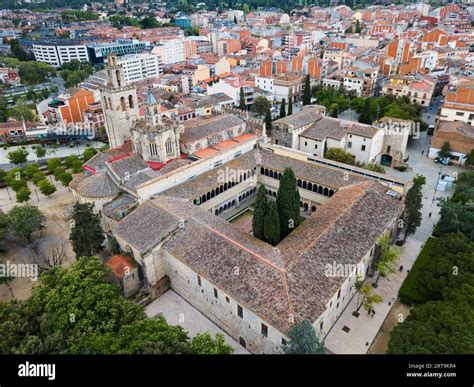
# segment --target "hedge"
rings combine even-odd
[[[436,242],[436,238],[430,237],[426,242],[423,248],[417,258],[413,266],[408,274],[399,291],[399,296],[401,301],[405,304],[410,305],[423,302],[418,293],[418,279],[420,275],[423,275],[423,269],[428,263],[431,257],[431,250]]]

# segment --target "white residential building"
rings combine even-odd
[[[156,77],[163,73],[161,62],[159,55],[150,53],[143,53],[139,54],[132,54],[123,56],[118,58],[118,62],[122,67],[125,82],[129,83],[147,78]]]
[[[89,61],[88,51],[86,45],[65,41],[67,42],[55,43],[49,43],[45,42],[43,43],[33,44],[33,51],[36,61],[47,63],[55,67],[59,67],[63,64],[74,60],[85,61]]]
[[[177,39],[161,40],[160,43],[153,48],[152,53],[159,55],[163,64],[173,64],[186,61],[184,38],[180,37],[175,38]]]

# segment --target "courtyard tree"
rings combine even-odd
[[[305,79],[305,81],[303,93],[303,105],[307,105],[311,104],[311,92],[310,75],[308,74]]]
[[[419,225],[421,224],[422,217],[422,213],[421,211],[423,206],[422,199],[423,198],[422,189],[423,185],[426,183],[426,179],[423,175],[417,174],[413,179],[413,184],[407,193],[405,203],[405,210],[403,216],[403,225],[405,230],[404,239],[410,234],[414,233]]]
[[[21,165],[25,163],[27,160],[29,153],[26,149],[22,148],[19,148],[19,149],[12,151],[7,154],[7,157],[10,163],[17,165]]]
[[[59,180],[60,180],[64,187],[68,187],[69,183],[72,181],[73,177],[71,173],[65,172],[59,176]]]
[[[8,229],[13,235],[23,239],[29,244],[32,240],[34,235],[43,230],[46,225],[46,217],[37,207],[28,205],[14,206],[8,213],[7,217]]]
[[[467,155],[465,161],[465,165],[471,167],[473,167],[474,165],[474,149],[472,149]]]
[[[18,190],[16,192],[16,200],[18,203],[22,203],[27,202],[30,200],[31,196],[31,191],[27,186],[23,186]]]
[[[318,339],[315,331],[310,321],[305,319],[295,325],[294,324],[289,333],[289,342],[283,346],[283,350],[285,354],[325,354],[324,346],[320,343]]]
[[[280,238],[283,239],[294,229],[300,224],[300,198],[299,191],[297,187],[295,175],[292,169],[286,168],[281,178],[277,195],[276,201],[280,224]]]
[[[49,172],[53,172],[56,168],[61,166],[62,163],[60,159],[58,158],[52,158],[48,160],[47,161],[47,168]]]
[[[280,222],[276,205],[274,201],[269,201],[267,211],[265,215],[264,222],[264,227],[263,234],[264,240],[274,246],[280,241]]]
[[[38,187],[41,193],[46,196],[49,197],[54,193],[56,192],[56,188],[54,184],[49,181],[47,178],[44,179],[38,182]]]
[[[32,110],[25,101],[25,100],[21,98],[16,101],[16,106],[12,108],[13,115],[17,120],[22,121],[34,121],[35,117],[35,116]]]
[[[264,223],[265,217],[267,213],[268,207],[268,200],[266,194],[266,190],[265,185],[261,184],[258,190],[253,213],[252,223],[252,227],[253,235],[258,238],[263,240],[264,232]]]
[[[280,111],[279,116],[280,118],[284,118],[286,115],[286,102],[285,98],[283,98],[280,106]]]
[[[31,163],[27,165],[26,166],[23,171],[25,175],[26,175],[28,179],[31,179],[35,173],[39,172],[39,167],[38,163]]]
[[[104,240],[104,233],[101,226],[99,215],[94,213],[93,209],[94,205],[91,203],[82,203],[76,202],[73,207],[72,221],[72,227],[69,240],[70,239],[74,251],[77,257],[87,256],[91,256],[97,253],[101,250],[101,246]]]

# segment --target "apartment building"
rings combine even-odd
[[[343,85],[346,90],[351,91],[355,91],[358,96],[362,96],[367,97],[372,96],[374,91],[378,73],[378,68],[370,67],[360,67],[355,65],[347,68],[345,77],[343,79]]]
[[[119,56],[130,54],[136,54],[141,52],[150,48],[150,42],[146,41],[140,41],[136,39],[120,39],[116,41],[109,43],[101,43],[87,44],[87,48],[89,55],[89,57],[92,63],[103,63],[107,56],[112,52]]]
[[[160,56],[162,64],[166,65],[169,64],[173,64],[183,62],[186,60],[184,39],[180,37],[173,39],[162,39],[152,50],[152,54],[156,54]]]
[[[85,61],[89,61],[87,46],[75,41],[62,39],[60,42],[42,42],[33,44],[33,51],[36,61],[47,63],[55,67],[60,67],[64,64],[73,60]]]
[[[82,89],[70,89],[69,91],[53,99],[48,105],[48,111],[44,114],[48,124],[58,124],[64,127],[66,127],[71,124],[82,123],[86,121],[85,118],[88,107],[96,102],[93,91]]]
[[[135,54],[125,55],[118,58],[118,63],[122,66],[124,79],[128,83],[150,78],[157,78],[163,71],[159,55],[150,53],[142,53],[140,54]]]
[[[293,101],[300,100],[303,92],[304,76],[297,74],[288,73],[283,75],[276,75],[268,77],[256,77],[256,86],[271,95],[276,102],[281,102],[284,98],[287,102],[291,97]]]
[[[436,84],[436,80],[433,77],[417,75],[418,76],[397,76],[389,78],[389,81],[382,88],[382,94],[393,95],[397,97],[406,96],[414,103],[424,106],[428,106],[430,103],[434,93]]]
[[[214,95],[219,93],[223,93],[233,99],[234,105],[238,106],[240,102],[240,93],[242,88],[244,95],[245,104],[247,107],[253,104],[254,96],[255,98],[254,82],[241,79],[237,77],[228,77],[230,78],[221,79],[217,82],[213,84],[208,86],[207,91],[207,95]]]
[[[461,121],[473,125],[474,123],[474,78],[464,78],[459,80],[457,85],[449,85],[446,91],[445,97],[440,109],[437,119],[444,121]]]

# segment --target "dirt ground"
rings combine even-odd
[[[236,218],[235,218],[230,222],[233,224],[239,229],[249,234],[252,230],[252,223],[253,213],[251,210],[247,210],[244,212]]]
[[[35,186],[29,185],[32,192],[29,204],[39,207],[47,217],[47,221],[46,228],[43,232],[40,237],[59,237],[64,240],[67,245],[67,253],[69,258],[65,265],[68,266],[73,262],[74,255],[70,244],[68,240],[70,230],[69,223],[62,215],[63,210],[74,202],[71,192],[53,179],[53,183],[57,186],[57,191],[49,198],[42,195]],[[16,278],[8,284],[0,284],[0,301],[8,301],[14,298],[20,300],[28,298],[31,294],[32,285],[36,282],[28,278]],[[1,262],[18,263],[34,263],[30,250],[19,241],[9,241],[9,250],[1,256]],[[8,212],[15,204],[15,194],[10,191],[10,194],[13,200],[9,200],[6,189],[0,189],[0,207],[4,212]],[[33,189],[37,190],[36,194]]]
[[[385,354],[387,350],[388,341],[390,332],[399,322],[401,317],[405,320],[409,313],[411,308],[408,306],[402,303],[397,299],[394,304],[381,327],[368,351],[368,354]]]

